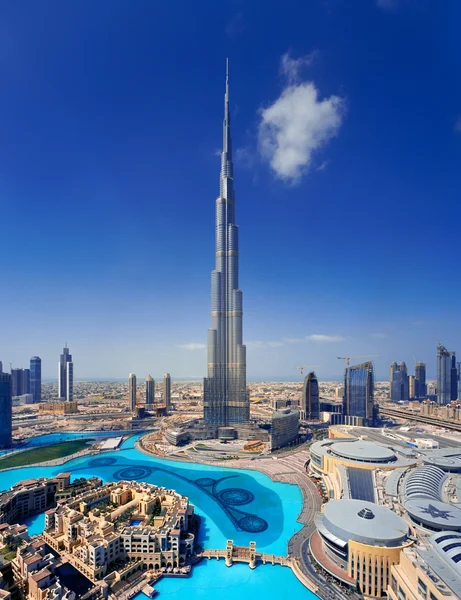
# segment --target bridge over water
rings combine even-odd
[[[243,546],[238,546],[234,545],[232,540],[228,540],[225,550],[206,549],[199,555],[207,559],[216,558],[217,560],[224,558],[227,567],[231,566],[235,562],[241,562],[249,564],[250,568],[255,569],[257,561],[265,564],[277,564],[291,567],[291,559],[285,556],[279,556],[272,554],[259,552],[257,551],[255,542],[250,542],[249,547]]]

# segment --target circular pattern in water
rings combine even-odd
[[[152,474],[153,469],[145,466],[137,466],[135,467],[130,467],[119,470],[114,473],[114,478],[118,480],[142,480],[146,478]]]
[[[219,500],[224,504],[232,506],[236,506],[243,505],[250,503],[254,500],[254,494],[246,489],[240,488],[229,488],[224,490],[223,490],[218,493]]]
[[[216,480],[212,478],[206,477],[196,479],[194,483],[198,485],[198,486],[205,487],[214,485],[216,482]]]
[[[239,520],[238,523],[239,527],[244,531],[251,533],[260,533],[264,531],[268,528],[268,523],[263,519],[255,515],[247,515]]]
[[[109,466],[114,464],[118,461],[117,460],[116,458],[106,457],[100,457],[102,458],[97,458],[89,461],[88,465],[92,467],[96,467]]]

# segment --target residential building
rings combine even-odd
[[[415,376],[411,375],[408,376],[409,386],[409,398],[412,399],[416,398],[416,380]]]
[[[30,393],[30,370],[28,369],[16,368],[18,369],[11,369],[12,395],[17,396]]]
[[[426,364],[421,362],[417,362],[415,366],[415,398],[423,398],[427,395],[426,377]]]
[[[450,385],[451,393],[450,398],[452,401],[457,399],[458,393],[458,373],[455,352],[450,352],[451,365],[450,378]]]
[[[347,367],[345,371],[345,390],[343,402],[343,416],[358,417],[363,419],[363,424],[370,426],[375,425],[376,419],[374,401],[374,384],[373,365],[371,360],[359,365]]]
[[[33,356],[30,360],[30,391],[32,394],[34,403],[39,403],[41,400],[41,359],[37,356]]]
[[[146,379],[146,396],[145,401],[146,407],[153,407],[155,402],[155,382],[151,376],[149,375]]]
[[[12,394],[11,375],[6,373],[0,373],[0,413],[1,417],[0,422],[0,448],[7,448],[11,446],[12,440]]]
[[[168,413],[171,407],[171,378],[169,373],[165,373],[163,380],[163,402],[166,410]]]
[[[287,409],[283,410],[279,410],[274,412],[271,423],[271,450],[278,449],[297,441],[299,433],[299,412],[296,410]]]
[[[409,401],[409,379],[405,362],[402,361],[399,365],[392,363],[391,370],[392,375],[391,386],[391,400],[395,402],[400,401]]]
[[[62,354],[60,356],[60,360],[58,366],[58,390],[59,398],[66,401],[71,402],[73,401],[73,378],[74,374],[72,357],[66,344]]]
[[[310,371],[304,379],[302,396],[301,417],[303,419],[314,420],[318,420],[320,415],[319,387],[317,378],[314,371]]]
[[[208,424],[219,427],[245,423],[249,420],[250,406],[246,383],[246,349],[243,344],[242,327],[243,312],[242,299],[242,292],[239,288],[238,277],[239,250],[238,239],[238,227],[235,222],[235,204],[229,102],[229,84],[228,69],[226,64],[226,84],[224,102],[223,145],[221,156],[220,185],[220,194],[216,201],[216,267],[211,276],[211,327],[208,332],[208,374],[204,381],[204,419]]]
[[[129,378],[129,405],[131,412],[135,413],[137,403],[136,392],[137,394],[136,387],[136,375],[132,373],[130,373]]]
[[[452,354],[443,345],[439,345],[437,349],[437,400],[439,405],[446,405],[451,401],[452,389]]]

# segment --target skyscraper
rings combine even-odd
[[[451,354],[443,345],[439,344],[437,350],[437,400],[439,405],[446,405],[451,401],[452,373],[452,359]]]
[[[12,442],[12,394],[11,375],[6,373],[0,373],[0,416],[1,414],[0,423],[0,448],[10,447]]]
[[[310,371],[305,377],[303,385],[302,403],[301,412],[301,418],[310,420],[319,419],[320,406],[319,397],[319,390],[318,381],[314,371]]]
[[[12,396],[18,396],[30,393],[30,369],[25,369],[18,368],[16,369],[11,369],[11,380]]]
[[[1,360],[0,362],[0,374],[4,373],[3,372],[3,365]]]
[[[455,352],[450,352],[451,365],[450,380],[450,391],[451,389],[450,398],[452,401],[457,399],[458,391],[458,373],[456,361],[456,357]]]
[[[416,394],[415,390],[416,382],[415,376],[411,375],[408,376],[409,386],[409,399],[413,399],[416,398]]]
[[[426,364],[421,362],[417,362],[415,366],[415,398],[423,398],[427,395],[426,377]]]
[[[370,426],[375,424],[374,393],[374,384],[373,365],[371,360],[359,365],[347,367],[345,373],[345,389],[343,401],[343,415],[348,416],[359,417],[363,419],[364,424]]]
[[[164,374],[163,383],[163,398],[167,413],[170,409],[171,403],[171,378],[169,373],[165,373],[167,374]]]
[[[149,375],[146,379],[146,398],[145,402],[147,407],[148,406],[153,407],[153,406],[155,402],[155,382],[151,376]]]
[[[230,129],[228,66],[226,61],[226,83],[224,101],[223,146],[221,157],[220,184],[220,194],[216,201],[216,267],[211,276],[211,327],[208,332],[208,375],[204,380],[204,418],[207,423],[218,426],[225,426],[242,423],[249,420],[249,398],[246,385],[246,349],[242,342],[242,319],[243,315],[242,294],[238,284],[238,227],[235,223],[235,214],[232,151]]]
[[[392,377],[391,384],[391,400],[396,402],[397,401],[408,401],[409,397],[409,381],[406,364],[402,361],[400,364],[394,367],[397,363],[392,363],[391,370]]]
[[[73,366],[72,357],[66,344],[62,354],[60,356],[60,360],[58,364],[58,393],[60,399],[68,401],[73,401]]]
[[[137,402],[136,399],[136,375],[132,373],[130,373],[129,378],[129,405],[131,412],[135,412]]]
[[[37,356],[33,356],[30,360],[30,391],[32,394],[34,403],[39,403],[41,400],[41,359]]]

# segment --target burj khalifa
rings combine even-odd
[[[204,418],[207,423],[216,426],[230,426],[247,422],[249,418],[249,398],[246,385],[246,349],[242,342],[242,292],[239,288],[238,279],[239,252],[238,241],[238,227],[235,223],[235,204],[232,153],[230,129],[228,64],[226,60],[226,84],[224,100],[223,147],[221,155],[220,194],[216,201],[216,266],[211,275],[211,327],[208,332],[208,375],[204,380]]]

